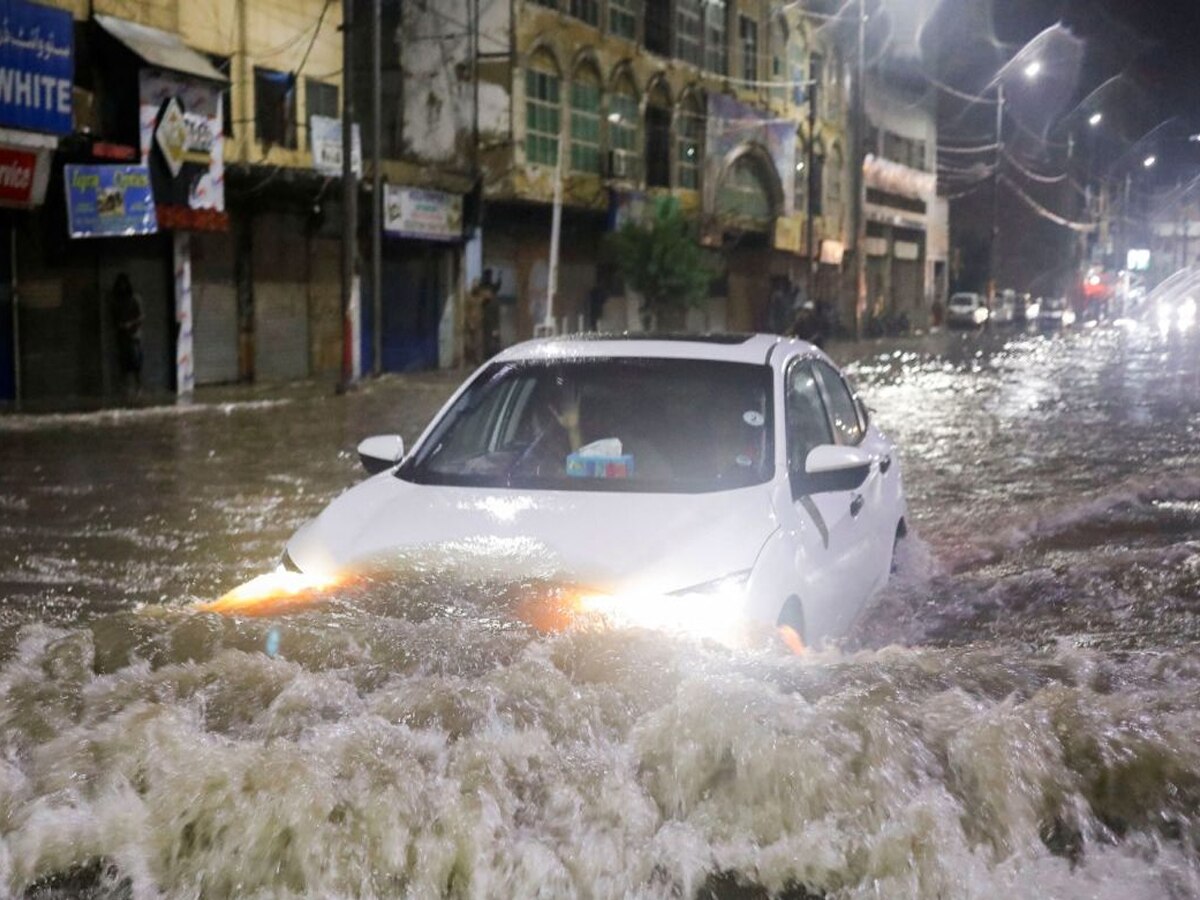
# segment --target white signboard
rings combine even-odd
[[[439,191],[395,186],[390,184],[385,186],[384,201],[384,230],[389,234],[428,240],[457,241],[463,238],[463,196]]]
[[[313,167],[318,173],[331,177],[341,177],[343,170],[342,150],[343,146],[342,120],[334,118],[315,115],[310,117],[309,133],[313,159]],[[353,127],[352,142],[352,171],[357,178],[362,176],[362,157],[361,134],[359,126],[356,122]]]

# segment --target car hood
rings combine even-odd
[[[706,494],[656,494],[510,490],[418,485],[384,472],[347,491],[293,536],[286,548],[291,561],[304,572],[322,573],[410,564],[479,568],[496,577],[559,577],[599,587],[673,591],[750,569],[769,536],[778,528],[769,485]]]

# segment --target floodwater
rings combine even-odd
[[[1200,337],[1125,324],[1046,337],[948,334],[834,351],[903,450],[912,526],[898,577],[843,644],[798,659],[777,650],[737,651],[642,631],[575,631],[546,636],[463,613],[487,600],[428,571],[389,590],[279,619],[226,619],[190,608],[273,566],[290,532],[361,475],[352,447],[363,435],[397,430],[411,440],[455,385],[445,374],[385,380],[342,398],[302,386],[187,407],[0,420],[0,896],[61,897],[901,897],[1186,898],[1200,891]]]

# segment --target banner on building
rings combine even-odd
[[[224,150],[222,85],[184,74],[144,68],[139,75],[139,118],[142,161],[150,170],[160,228],[183,230],[224,230],[228,228],[224,191]]]
[[[719,184],[727,157],[735,150],[745,145],[758,145],[770,155],[783,195],[783,214],[794,212],[794,188],[797,145],[796,123],[791,120],[774,118],[768,113],[751,107],[725,95],[713,92],[708,95],[706,131],[706,183],[714,186]],[[716,191],[706,191],[706,212],[716,212]]]
[[[319,173],[330,177],[341,177],[343,173],[343,146],[342,121],[336,118],[314,115],[310,117],[309,134],[312,151],[314,169]],[[360,126],[355,122],[352,132],[352,171],[356,177],[362,177],[362,151]]]
[[[145,166],[99,165],[67,165],[64,170],[69,234],[74,238],[144,235],[157,232],[158,226],[149,172]]]
[[[390,184],[385,186],[384,201],[384,229],[386,233],[396,236],[443,241],[457,241],[463,238],[463,196],[439,191],[395,186]]]
[[[908,198],[931,202],[936,195],[937,181],[935,175],[910,168],[868,153],[863,164],[866,187]]]
[[[0,126],[63,135],[73,132],[72,93],[74,69],[73,48],[74,23],[70,12],[20,0],[0,0]]]

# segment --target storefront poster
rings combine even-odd
[[[463,225],[462,196],[438,191],[386,185],[384,197],[384,230],[390,235],[428,240],[449,241],[461,241]]]
[[[225,215],[223,108],[222,85],[183,74],[144,68],[139,77],[139,112],[141,161],[150,169],[161,227],[185,230],[224,230],[229,224]]]
[[[20,0],[0,0],[0,126],[63,135],[73,131],[72,103],[74,23],[70,12]]]
[[[74,238],[143,235],[157,232],[158,227],[149,173],[145,166],[99,165],[66,165],[64,175],[70,236]]]
[[[310,117],[309,133],[313,159],[313,167],[318,173],[331,177],[341,177],[343,170],[342,150],[343,146],[343,128],[341,119],[315,115]],[[362,159],[361,136],[359,125],[354,123],[352,135],[352,172],[359,178],[362,174]]]

